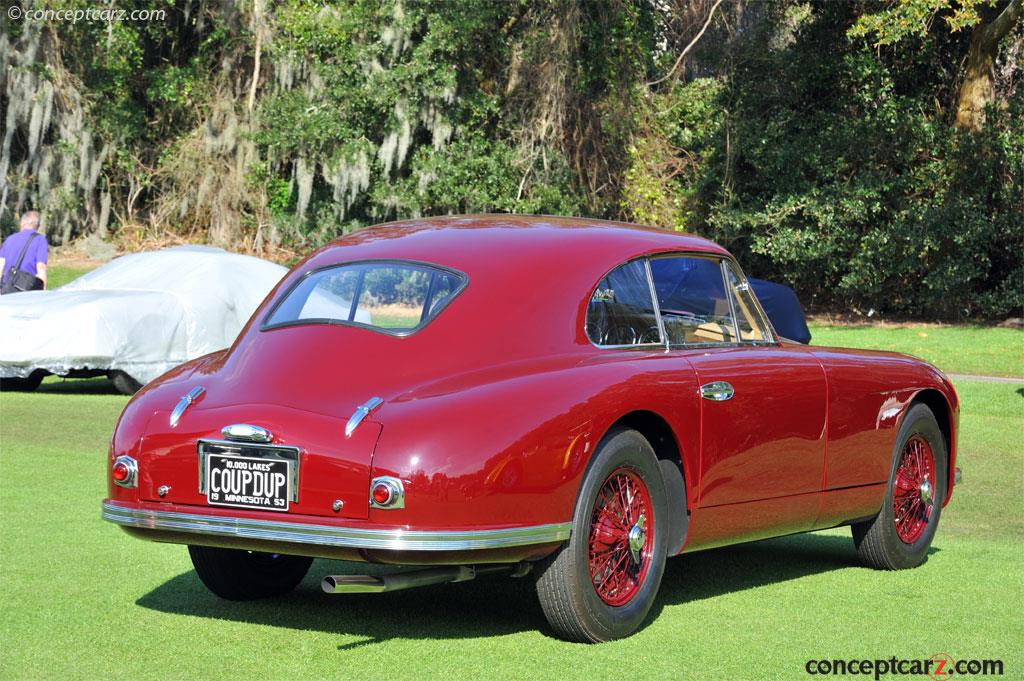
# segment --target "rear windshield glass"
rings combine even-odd
[[[423,326],[439,313],[465,286],[466,277],[460,273],[428,265],[408,262],[365,262],[340,265],[313,271],[298,282],[273,309],[262,328],[309,323],[351,324],[372,327],[386,332],[400,334],[412,332]]]

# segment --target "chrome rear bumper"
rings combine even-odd
[[[104,501],[102,507],[102,519],[130,528],[291,543],[314,546],[395,551],[456,551],[497,549],[556,543],[570,538],[571,522],[510,528],[458,531],[416,531],[397,529],[370,529],[275,521],[137,508]]]

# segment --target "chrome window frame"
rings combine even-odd
[[[728,291],[729,285],[727,273],[727,268],[732,267],[736,276],[739,286],[745,286],[747,291],[751,292],[751,299],[754,304],[757,319],[750,321],[759,323],[764,340],[756,341],[741,341],[741,344],[759,346],[778,345],[779,341],[774,329],[757,296],[753,291],[748,279],[740,266],[732,257],[722,259],[724,283]],[[735,305],[732,294],[730,296],[730,304]],[[736,322],[738,332],[738,319]],[[737,338],[741,337],[737,332]]]
[[[601,349],[632,350],[649,350],[653,348],[664,348],[667,353],[668,347],[668,340],[661,317],[651,274],[649,256],[640,256],[623,261],[617,264],[602,275],[591,289],[585,303],[585,311],[583,317],[584,334],[588,341],[593,347]],[[589,335],[587,331],[587,323],[590,305],[599,286],[611,273],[636,261],[643,261],[643,266],[651,298],[651,302],[659,332],[659,341],[655,342],[628,344],[611,344],[603,345],[595,342]]]
[[[742,342],[737,317],[737,308],[735,300],[735,295],[730,286],[727,270],[728,266],[724,258],[719,261],[719,269],[723,284],[723,289],[726,294],[732,320],[733,334],[736,343]]]
[[[628,350],[640,350],[663,347],[665,351],[678,350],[747,347],[764,347],[777,346],[779,341],[756,295],[752,295],[758,319],[753,321],[759,322],[764,336],[763,340],[740,340],[740,336],[734,301],[727,274],[727,267],[733,267],[739,283],[749,287],[749,281],[737,262],[730,256],[699,251],[667,251],[632,258],[617,264],[602,275],[591,289],[586,301],[586,309],[583,316],[584,334],[591,345],[597,349]],[[674,257],[702,258],[718,261],[720,274],[732,317],[732,327],[735,341],[680,344],[672,344],[666,332],[651,268],[651,260]],[[619,268],[638,260],[643,260],[661,341],[656,343],[602,345],[594,342],[587,332],[587,321],[590,304],[598,287],[607,276]]]
[[[334,263],[309,270],[296,279],[277,299],[263,316],[259,328],[261,332],[297,326],[317,325],[357,327],[394,337],[408,337],[423,329],[441,314],[469,285],[470,279],[467,274],[459,270],[434,263],[412,259],[390,258],[347,261]],[[311,276],[330,269],[375,264],[390,264],[438,271],[452,275],[459,280],[459,285],[454,288],[444,303],[431,313],[428,308],[426,316],[415,327],[396,330],[355,321],[330,318],[306,318],[272,324],[268,323],[278,309],[299,286]],[[353,303],[353,310],[358,307],[358,298]]]

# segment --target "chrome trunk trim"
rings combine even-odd
[[[366,402],[358,407],[356,409],[346,424],[345,429],[345,434],[346,438],[350,436],[362,421],[375,409],[383,403],[383,399],[375,396],[371,398]]]
[[[171,428],[175,427],[186,410],[205,393],[205,388],[201,386],[196,386],[182,396],[172,411],[169,418],[169,424]]]
[[[420,531],[396,529],[371,529],[253,519],[135,508],[104,501],[102,507],[102,518],[122,526],[156,530],[237,537],[337,547],[410,551],[450,551],[491,549],[561,542],[570,538],[571,522],[498,529],[459,531]]]

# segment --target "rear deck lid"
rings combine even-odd
[[[188,410],[175,427],[169,425],[170,411],[157,411],[152,417],[142,442],[139,464],[140,499],[216,508],[229,508],[357,519],[367,518],[371,460],[381,425],[366,419],[346,438],[345,431],[346,420],[280,405],[256,403],[206,408],[199,405]],[[234,424],[249,424],[270,433],[269,442],[227,440],[221,430]]]

